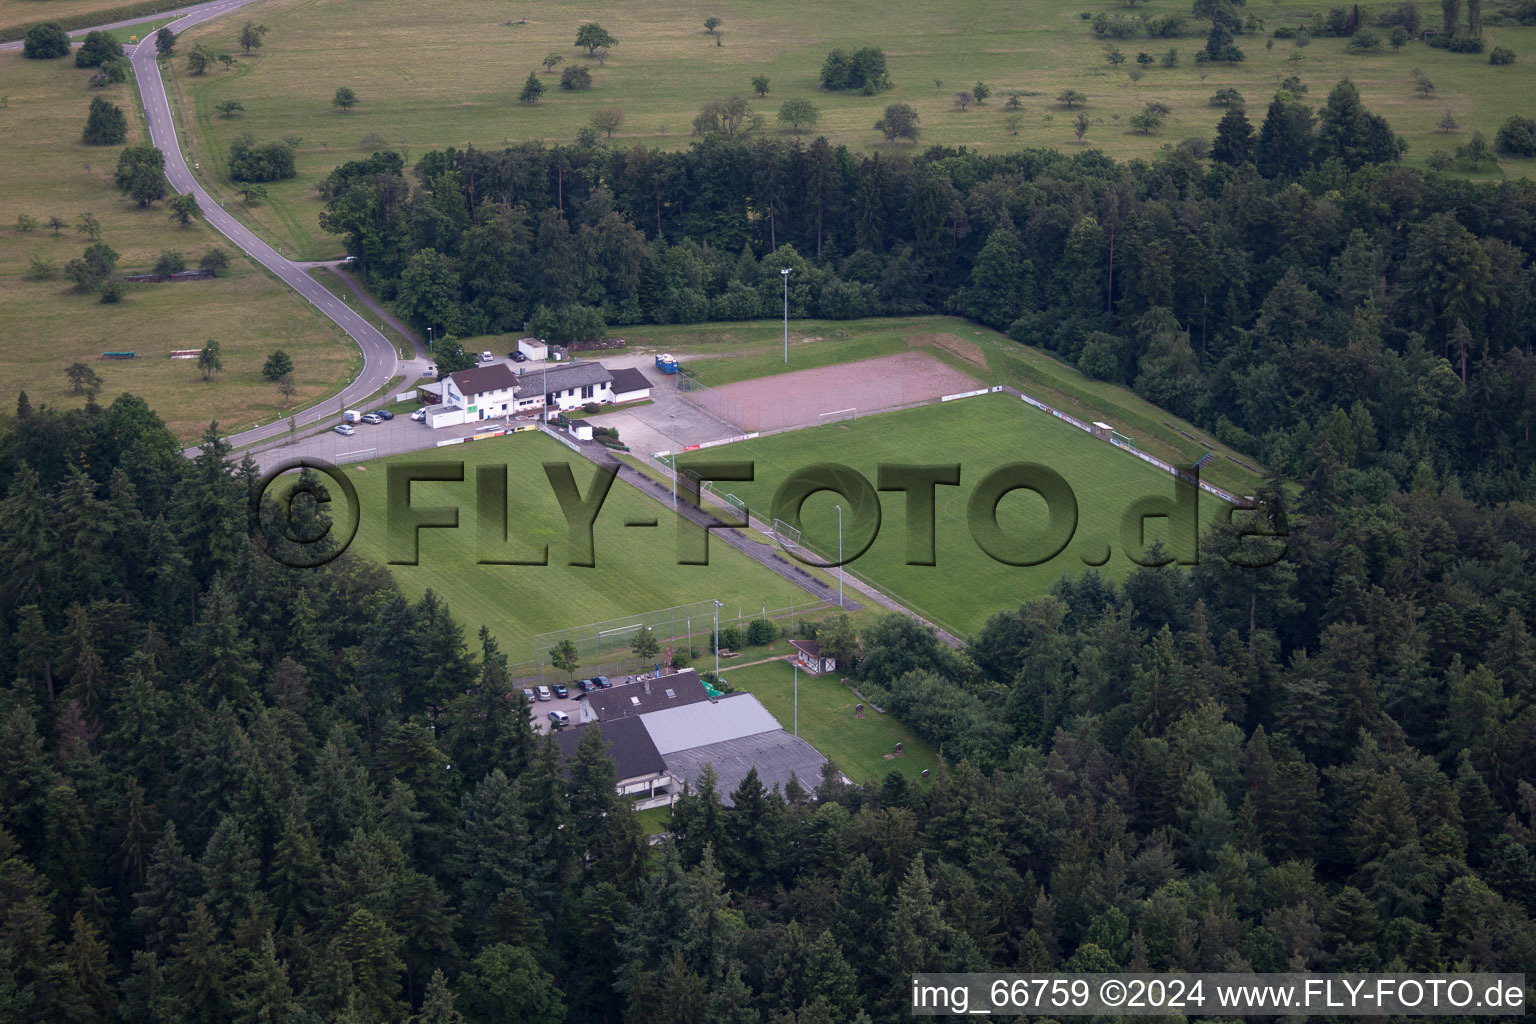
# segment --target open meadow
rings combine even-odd
[[[127,114],[130,145],[144,139],[142,114],[133,81],[96,90],[87,84],[92,71],[75,67],[72,60],[28,60],[13,51],[0,53],[0,136],[5,139],[0,157],[0,371],[9,383],[0,399],[5,414],[14,409],[17,391],[25,390],[33,404],[78,405],[85,397],[72,391],[63,371],[80,360],[103,377],[102,401],[128,390],[144,398],[181,438],[194,439],[214,419],[231,432],[306,406],[345,385],[361,363],[356,347],[334,325],[251,262],[199,219],[182,228],[171,220],[162,202],[141,210],[112,183],[120,146],[85,146],[80,137],[91,98],[102,95]],[[79,257],[92,240],[75,227],[88,212],[98,221],[101,240],[119,254],[119,273],[149,272],[162,251],[180,251],[191,266],[209,247],[223,248],[232,264],[214,280],[127,285],[121,302],[103,305],[95,294],[80,293],[62,274],[67,261]],[[220,342],[223,372],[205,382],[192,360],[169,361],[170,350],[202,347],[211,338]],[[290,402],[259,371],[274,349],[284,349],[294,360],[296,392]],[[108,351],[138,351],[140,359],[104,362],[99,356]],[[51,268],[45,278],[34,271],[34,260]],[[64,222],[57,233],[48,226],[52,216]],[[23,231],[21,217],[36,222]]]
[[[866,703],[863,719],[855,717],[855,708],[862,701],[834,675],[816,676],[802,670],[798,674],[799,734],[856,783],[879,783],[890,771],[898,771],[911,782],[920,782],[922,770],[936,770],[939,762],[934,749],[891,715],[878,713]],[[738,669],[722,669],[722,673],[734,690],[747,690],[756,696],[788,732],[795,729],[796,672],[791,662],[780,660]],[[903,757],[889,757],[898,742],[903,745]],[[814,789],[819,779],[801,779],[807,789]]]
[[[376,562],[386,562],[386,465],[390,463],[463,462],[464,482],[413,484],[412,507],[449,506],[458,507],[458,529],[425,529],[420,532],[419,564],[389,566],[404,592],[415,600],[429,588],[444,598],[471,638],[482,625],[489,627],[514,666],[529,660],[534,635],[629,614],[715,599],[733,609],[785,608],[793,599],[810,604],[807,594],[718,540],[709,544],[709,566],[677,565],[676,529],[670,511],[620,480],[613,484],[594,526],[594,568],[570,566],[567,525],[542,467],[548,462],[570,465],[579,492],[586,497],[596,467],[557,442],[539,433],[521,433],[444,449],[344,467],[357,488],[361,510],[360,529],[351,550]],[[507,465],[509,548],[548,544],[548,565],[483,565],[476,504],[476,472],[479,465]],[[655,527],[626,527],[629,521],[655,521]]]
[[[1212,435],[1157,407],[1124,387],[1090,378],[1038,348],[1020,344],[995,331],[956,317],[928,316],[841,321],[792,320],[790,326],[790,359],[784,363],[782,325],[771,321],[685,325],[652,325],[615,328],[633,348],[673,352],[698,380],[713,388],[786,373],[895,355],[918,350],[975,379],[979,385],[1010,385],[1084,421],[1105,420],[1135,439],[1141,449],[1173,463],[1190,464],[1212,449],[1218,456],[1202,470],[1204,478],[1221,487],[1249,495],[1260,479],[1236,460],[1252,465],[1252,460],[1219,443]]]
[[[748,97],[768,133],[791,134],[775,115],[787,99],[810,99],[821,112],[815,134],[863,152],[910,153],[933,144],[993,152],[1030,147],[1097,148],[1117,158],[1152,157],[1162,146],[1195,136],[1209,141],[1223,110],[1208,102],[1217,89],[1237,88],[1257,122],[1282,78],[1299,75],[1319,105],[1332,85],[1347,75],[1357,84],[1367,108],[1385,115],[1410,144],[1405,161],[1418,166],[1436,149],[1453,150],[1477,129],[1490,139],[1510,113],[1536,114],[1536,28],[1498,25],[1486,29],[1488,46],[1509,45],[1520,57],[1512,66],[1490,67],[1486,54],[1454,54],[1417,42],[1367,55],[1348,53],[1344,39],[1319,37],[1303,48],[1268,35],[1327,9],[1328,4],[1254,3],[1245,9],[1264,21],[1264,31],[1237,38],[1248,59],[1238,64],[1196,64],[1208,25],[1191,20],[1180,38],[1099,40],[1081,15],[1133,10],[1098,0],[884,4],[866,0],[834,4],[726,0],[707,6],[674,2],[603,8],[540,0],[513,7],[476,2],[446,5],[409,0],[387,5],[351,0],[274,0],[189,31],[183,50],[200,41],[241,59],[231,68],[192,78],[179,59],[173,83],[181,102],[195,105],[196,138],[190,141],[210,187],[232,194],[223,170],[229,141],[247,131],[261,140],[299,137],[298,178],[273,186],[269,204],[250,210],[249,219],[277,244],[316,258],[332,254],[339,242],[319,229],[315,183],[344,161],[388,145],[414,156],[445,146],[492,148],[531,139],[569,143],[597,111],[622,111],[624,121],[607,145],[685,147],[701,103],[734,95]],[[829,49],[872,45],[885,48],[893,88],[874,97],[819,89],[818,73]],[[921,116],[918,142],[885,143],[873,126],[886,104],[910,103]],[[592,88],[567,92],[540,66],[547,53],[592,68]],[[595,19],[619,40],[601,66],[573,44],[578,25]],[[1077,114],[1056,101],[1066,88],[1083,93],[1091,126],[1080,145],[1071,126]],[[1129,120],[1154,100],[1172,108],[1158,132],[1137,135]],[[262,48],[245,57],[236,42],[247,17],[270,28]],[[954,95],[981,80],[993,91],[989,101],[960,111]],[[525,77],[536,68],[547,88],[533,107],[516,102]],[[1183,0],[1154,0],[1133,9],[1147,16],[1190,13]],[[362,102],[344,114],[331,105],[337,87],[352,87]],[[1420,68],[1438,87],[1429,100],[1415,93],[1412,68]],[[214,112],[218,103],[233,99],[244,103],[245,115],[227,121]],[[1127,73],[1142,50],[1154,59],[1138,83]],[[1435,129],[1449,108],[1464,129],[1444,136]],[[1505,160],[1503,173],[1527,177],[1533,161]],[[722,18],[720,44],[702,27],[705,14]],[[770,80],[767,96],[755,97],[750,79],[760,73]],[[1426,27],[1438,24],[1439,9],[1420,4]],[[1105,60],[1116,47],[1131,59],[1119,69]],[[1178,50],[1177,67],[1161,64],[1169,49]]]
[[[999,393],[740,442],[682,458],[684,469],[691,460],[751,460],[756,468],[753,482],[717,483],[715,491],[735,494],[762,520],[771,518],[775,490],[795,471],[821,463],[840,463],[860,472],[874,487],[879,464],[960,464],[960,485],[935,488],[935,565],[909,565],[906,497],[897,491],[880,495],[880,530],[866,552],[848,566],[849,571],[881,587],[910,608],[960,636],[976,632],[990,615],[1044,594],[1059,577],[1099,564],[1105,577],[1120,579],[1135,567],[1122,545],[1121,520],[1133,503],[1145,498],[1173,498],[1174,477],[1005,393]],[[1059,555],[1042,564],[1022,568],[996,561],[979,547],[970,530],[969,503],[978,483],[999,467],[1014,462],[1040,462],[1062,476],[1076,497],[1078,520],[1071,541]],[[838,552],[838,503],[844,503],[843,534],[846,554],[851,557],[869,536],[871,519],[855,515],[853,503],[827,490],[808,497],[802,511],[803,545],[828,557]],[[1005,495],[996,508],[1000,534],[1011,541],[1042,536],[1046,527],[1046,503],[1028,490]],[[1202,532],[1225,505],[1202,491],[1199,506]],[[1147,535],[1169,537],[1165,520],[1147,520]]]

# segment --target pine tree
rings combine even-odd
[[[455,1008],[456,996],[441,969],[436,969],[428,983],[422,1003],[421,1011],[412,1020],[413,1024],[465,1024],[465,1017]]]
[[[290,814],[285,823],[272,857],[268,884],[274,906],[276,922],[284,928],[297,924],[313,926],[322,907],[324,861],[312,828],[294,814]]]
[[[525,104],[530,105],[537,103],[545,91],[545,87],[534,70],[530,72],[519,95],[519,101]]]
[[[725,841],[723,809],[720,804],[717,789],[718,777],[712,764],[706,764],[692,784],[686,786],[673,808],[671,830],[676,839],[678,853],[684,863],[689,865],[698,863],[706,847],[721,849]]]
[[[55,775],[50,765],[34,719],[24,706],[17,704],[8,710],[0,726],[0,825],[30,844],[24,848],[28,858],[38,858],[45,852],[41,844],[48,794],[54,784]]]
[[[382,918],[365,908],[357,908],[347,919],[335,941],[335,951],[350,964],[361,1009],[378,1019],[391,1020],[398,1016],[400,979],[404,964],[399,955],[403,940]]]
[[[919,853],[898,889],[894,906],[884,922],[884,947],[881,953],[879,969],[887,984],[883,1010],[890,1013],[898,1012],[908,979],[913,972],[921,970],[946,971],[964,969],[951,954],[955,941],[954,931],[944,919],[936,902],[924,866],[923,856]]]
[[[227,934],[252,911],[262,912],[265,902],[259,888],[260,876],[260,862],[252,840],[234,816],[227,814],[220,819],[209,841],[200,865],[203,879],[203,899],[210,915],[223,934]]]
[[[530,869],[528,824],[522,816],[514,789],[499,768],[486,776],[474,790],[462,798],[460,820],[452,845],[452,860],[463,898],[460,906],[469,922],[481,921],[504,889],[524,887]]]
[[[586,729],[569,766],[570,845],[578,854],[590,857],[603,834],[605,820],[618,802],[616,768],[601,734],[597,729]]]
[[[234,1013],[230,1020],[236,1024],[290,1024],[300,1019],[302,1010],[293,993],[287,967],[278,957],[272,932],[268,930],[263,936],[259,946],[234,982],[231,1002]]]
[[[196,864],[185,852],[179,840],[174,822],[168,822],[164,833],[155,845],[146,876],[145,888],[135,894],[136,907],[131,916],[143,932],[147,948],[163,956],[167,955],[176,939],[185,929],[194,902],[202,893],[202,875]]]
[[[187,918],[187,927],[177,941],[167,971],[169,985],[176,995],[176,1001],[181,1011],[188,1019],[197,1021],[222,1020],[229,1018],[228,984],[230,975],[229,955],[217,940],[217,925],[200,900],[193,907]]]

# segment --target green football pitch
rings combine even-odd
[[[842,463],[877,484],[879,464],[960,464],[960,485],[935,488],[934,565],[909,565],[906,496],[898,491],[880,493],[881,521],[874,542],[848,569],[949,630],[964,635],[979,629],[989,615],[1043,594],[1064,574],[1078,574],[1110,552],[1099,571],[1112,578],[1122,578],[1136,566],[1127,557],[1122,526],[1127,514],[1144,499],[1174,499],[1174,477],[1003,392],[751,440],[698,453],[691,461],[752,460],[755,480],[715,484],[715,490],[745,499],[755,517],[771,519],[775,489],[794,472],[821,463]],[[1033,566],[1006,565],[984,552],[973,535],[969,508],[978,484],[1000,466],[1018,462],[1042,464],[1063,477],[1077,505],[1077,524],[1070,541],[1054,558]],[[810,495],[802,509],[802,545],[831,556],[838,548],[837,504],[842,503],[845,554],[851,554],[869,533],[870,516],[854,516],[851,503],[830,490]],[[995,504],[999,537],[987,542],[1013,560],[1023,548],[1010,547],[1047,535],[1046,501],[1029,490],[1013,490]],[[1203,531],[1226,506],[1211,494],[1199,492],[1199,520]],[[1169,519],[1145,519],[1147,543],[1156,535],[1171,541]]]
[[[532,638],[537,634],[642,612],[715,599],[734,617],[739,607],[748,615],[795,604],[809,609],[810,596],[720,541],[710,542],[708,566],[677,565],[677,531],[670,510],[616,479],[595,520],[592,568],[570,565],[569,529],[543,467],[547,462],[568,466],[583,499],[588,495],[597,468],[552,439],[537,433],[518,434],[344,467],[356,487],[361,510],[359,529],[351,550],[374,561],[388,562],[386,482],[388,464],[463,463],[463,482],[418,482],[411,485],[411,506],[458,508],[458,528],[419,530],[418,564],[389,566],[403,591],[415,600],[429,588],[445,599],[471,641],[482,624],[489,627],[514,666],[530,660]],[[497,548],[481,543],[476,489],[478,467],[505,464],[509,542],[499,553],[521,557],[517,549],[548,544],[548,565],[477,564],[484,555],[499,556]],[[707,637],[709,625],[696,622],[694,632]],[[654,521],[656,526],[625,526],[634,521]]]

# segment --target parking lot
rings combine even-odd
[[[570,716],[572,728],[578,723],[579,699],[586,695],[578,686],[578,681],[567,682],[568,695],[565,699],[554,696],[552,691],[550,701],[536,701],[528,706],[534,732],[541,735],[550,731],[551,723],[548,717],[548,712],[556,710],[564,711]],[[627,685],[627,676],[608,677],[615,688]],[[516,696],[522,697],[520,689]]]

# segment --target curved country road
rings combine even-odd
[[[148,122],[151,142],[165,154],[165,173],[174,191],[195,195],[207,223],[310,302],[358,343],[365,362],[359,375],[339,393],[292,415],[300,427],[334,416],[342,406],[359,403],[384,387],[401,369],[393,343],[344,302],[308,275],[305,265],[289,261],[218,204],[195,180],[182,154],[151,35],[131,50],[131,60]],[[215,0],[168,13],[183,15],[166,26],[178,33],[255,1],[253,0]],[[236,447],[286,434],[288,417],[226,437]],[[112,28],[164,18],[164,13],[93,27]],[[0,50],[20,49],[20,41],[0,45]],[[82,36],[94,28],[71,31],[72,38]]]
[[[393,344],[379,331],[307,273],[305,269],[280,254],[219,205],[194,179],[181,150],[152,39],[147,39],[133,49],[132,64],[144,106],[152,143],[165,153],[165,173],[174,191],[195,195],[207,223],[300,294],[352,337],[362,350],[364,365],[358,376],[341,393],[292,415],[301,427],[337,414],[342,405],[356,404],[383,388],[398,372],[399,360]],[[194,8],[167,27],[178,33],[251,2],[253,0],[215,0]],[[226,439],[236,447],[287,433],[287,417],[231,436]]]

